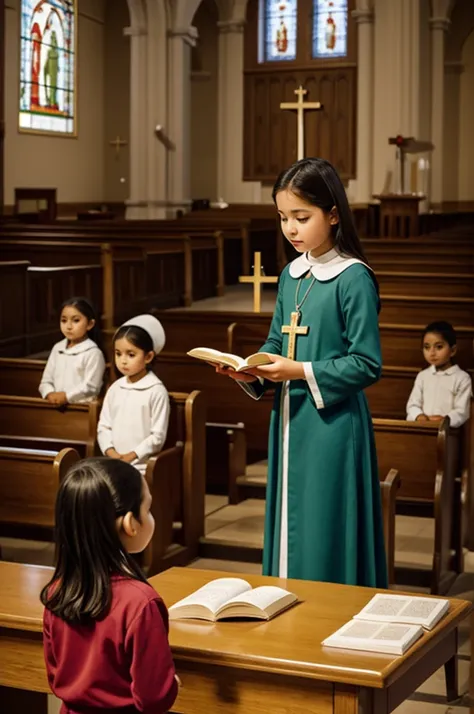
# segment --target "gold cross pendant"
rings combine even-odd
[[[293,360],[295,359],[296,343],[296,335],[307,335],[309,330],[309,326],[298,326],[300,316],[300,312],[292,312],[290,325],[282,325],[282,333],[290,335],[289,336],[287,354],[287,358]]]

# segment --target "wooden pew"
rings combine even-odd
[[[175,565],[185,565],[197,557],[200,538],[204,536],[206,446],[205,437],[206,408],[204,396],[197,390],[188,394],[182,393],[170,393],[170,404],[171,408],[169,426],[166,442],[163,450],[148,462],[146,474],[153,500],[152,511],[155,518],[155,532],[150,545],[143,554],[143,564],[149,576]]]
[[[376,257],[370,259],[370,265],[376,274],[381,271],[392,271],[397,272],[430,273],[436,275],[439,273],[452,273],[470,275],[474,275],[474,266],[469,262],[464,262],[460,259],[450,258],[444,258],[436,262],[432,262],[428,263],[422,260],[407,260],[401,257],[388,260],[384,257]]]
[[[28,290],[28,273],[29,261],[16,261],[0,262],[0,356],[13,356],[26,353],[28,349],[29,315]]]
[[[445,418],[440,426],[432,423],[424,424],[393,420],[373,419],[379,469],[383,472],[394,466],[400,473],[401,484],[397,499],[397,511],[433,515],[435,520],[435,542],[431,580],[431,593],[445,593],[463,568],[463,558],[461,540],[461,506],[459,480],[462,455],[461,430],[449,429],[449,419]]]
[[[395,269],[387,270],[375,269],[381,293],[387,295],[408,295],[425,296],[434,295],[438,298],[474,298],[474,273],[448,272],[447,268],[445,273],[393,271]]]
[[[64,439],[69,443],[77,441],[85,443],[86,456],[93,456],[96,452],[96,434],[100,405],[99,401],[94,401],[87,404],[75,404],[59,408],[39,398],[17,397],[0,395],[0,443],[5,443],[2,437],[25,437],[31,445],[33,437],[37,437],[43,440],[40,444],[45,444],[49,440]]]
[[[0,447],[0,535],[5,536],[27,538],[45,538],[51,540],[55,522],[55,504],[57,491],[62,480],[70,467],[80,459],[79,455],[73,448],[66,448],[60,451],[25,450],[5,447]]]

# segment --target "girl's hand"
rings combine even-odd
[[[298,362],[278,355],[268,354],[273,364],[261,366],[253,369],[248,372],[257,377],[261,377],[273,382],[281,382],[289,380],[306,379],[302,362]]]
[[[428,416],[428,420],[432,422],[442,421],[443,417],[439,415],[434,415],[429,417]]]
[[[236,381],[248,382],[248,383],[257,381],[257,376],[254,376],[252,371],[244,372],[236,372],[233,368],[214,364],[215,369],[216,373],[220,374],[225,375]]]
[[[127,463],[131,463],[136,460],[138,459],[137,454],[134,452],[130,452],[125,454],[119,455],[120,459]]]
[[[113,448],[110,448],[106,450],[105,455],[110,458],[119,459],[121,459],[121,455]]]
[[[66,394],[65,392],[52,392],[47,395],[47,401],[57,406],[61,406],[67,403],[67,399]]]
[[[425,414],[421,414],[417,416],[415,421],[418,422],[425,422],[429,421],[429,419]]]

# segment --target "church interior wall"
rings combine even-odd
[[[78,75],[79,88],[77,100],[78,134],[75,138],[19,133],[18,127],[19,85],[19,48],[20,0],[6,0],[5,116],[6,124],[5,147],[5,206],[13,204],[15,187],[56,187],[58,191],[58,201],[64,203],[79,203],[103,200],[104,172],[104,16],[105,5],[104,0],[80,0],[78,16]]]
[[[123,202],[128,198],[129,192],[130,156],[130,38],[124,35],[123,29],[131,24],[126,0],[106,0],[104,34],[104,197],[104,201]],[[117,152],[110,144],[117,136],[127,141],[127,145],[123,147]]]
[[[460,79],[459,129],[459,200],[473,202],[474,198],[474,137],[473,133],[474,119],[474,30],[465,41],[462,52],[462,63],[463,69]]]
[[[192,199],[208,198],[214,201],[217,197],[218,109],[218,32],[217,28],[218,12],[215,0],[203,0],[197,11],[192,23],[198,30],[197,46],[192,50],[191,65],[191,152],[190,162],[191,182],[191,195]]]

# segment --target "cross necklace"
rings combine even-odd
[[[309,326],[300,326],[298,325],[301,315],[301,309],[313,286],[317,279],[313,276],[312,280],[303,297],[300,302],[298,302],[299,292],[302,280],[301,278],[299,279],[296,290],[295,299],[295,311],[291,313],[290,325],[282,325],[282,334],[289,334],[287,353],[287,358],[293,360],[295,359],[296,344],[296,335],[307,335],[309,330]]]

